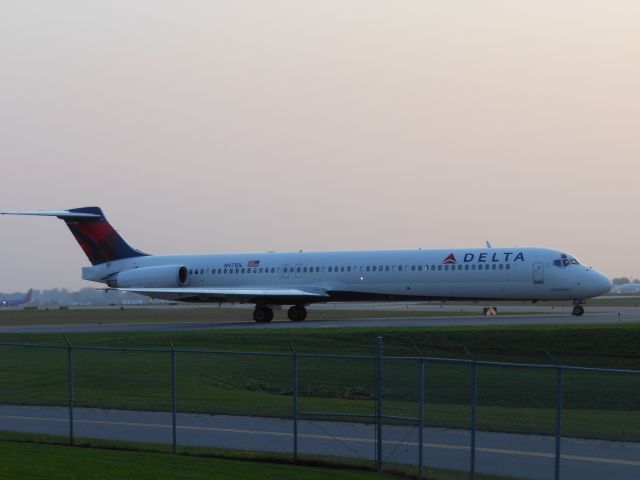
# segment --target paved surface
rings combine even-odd
[[[177,414],[177,444],[287,453],[293,453],[293,421],[267,418]],[[551,437],[478,432],[477,439],[476,472],[509,475],[536,480],[553,479],[555,439]],[[562,444],[561,478],[581,480],[624,479],[640,479],[640,444],[571,439],[563,438]],[[75,436],[95,438],[171,444],[172,440],[172,418],[170,413],[75,408],[74,413]],[[298,449],[299,453],[344,456],[373,461],[375,457],[375,434],[373,426],[355,423],[299,420]],[[33,407],[0,405],[0,429],[9,431],[69,435],[69,409],[61,407]],[[470,463],[470,432],[464,430],[424,428],[424,453],[425,465],[462,470],[468,470]],[[385,426],[383,432],[383,458],[385,462],[396,462],[415,465],[418,461],[418,429],[414,427]]]
[[[482,316],[447,316],[378,318],[375,311],[397,311],[408,310],[407,305],[385,305],[384,307],[358,304],[352,308],[371,310],[371,318],[350,318],[345,310],[345,318],[337,320],[323,320],[320,308],[309,308],[309,318],[303,322],[275,321],[268,324],[257,324],[251,320],[251,310],[247,308],[247,321],[239,322],[216,321],[209,323],[198,322],[190,323],[179,322],[173,323],[82,324],[66,325],[22,325],[0,326],[0,333],[75,333],[141,331],[168,331],[210,329],[281,329],[331,328],[348,327],[422,327],[467,326],[522,325],[618,323],[640,323],[640,308],[630,307],[587,307],[587,313],[580,317],[571,316],[569,307],[524,306],[507,307],[511,313],[488,317]],[[476,312],[481,308],[476,305],[462,306],[411,305],[410,310],[434,312]],[[344,305],[339,305],[339,309],[344,311]]]

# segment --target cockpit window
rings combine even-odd
[[[580,263],[577,259],[566,254],[561,254],[561,258],[553,261],[554,266],[563,268],[568,266],[571,265],[580,265]]]

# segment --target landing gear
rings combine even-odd
[[[583,315],[584,311],[584,308],[580,305],[576,305],[573,307],[572,314],[572,315],[576,316],[580,316]]]
[[[299,322],[304,320],[307,316],[307,312],[306,308],[302,305],[295,305],[288,309],[288,317],[291,321],[295,322]]]
[[[253,313],[253,318],[255,322],[260,323],[267,323],[272,321],[273,317],[273,311],[270,307],[266,306],[261,306],[257,305]]]

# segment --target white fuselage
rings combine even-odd
[[[170,265],[182,266],[189,270],[185,284],[165,286],[172,291],[148,293],[157,298],[198,301],[188,295],[189,290],[218,289],[275,289],[292,288],[326,292],[327,298],[305,299],[305,303],[316,301],[344,301],[405,299],[544,300],[583,299],[603,294],[610,290],[612,284],[605,276],[580,264],[558,250],[531,247],[523,248],[456,249],[269,253],[245,253],[198,255],[161,255],[136,257],[104,263],[83,269],[83,279],[107,283],[121,272],[134,269]],[[282,304],[297,303],[296,299],[281,298]]]

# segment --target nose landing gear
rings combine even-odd
[[[580,316],[584,314],[584,309],[582,306],[583,301],[582,300],[578,298],[574,298],[573,300],[573,304],[574,306],[572,311],[572,315],[576,316]]]

